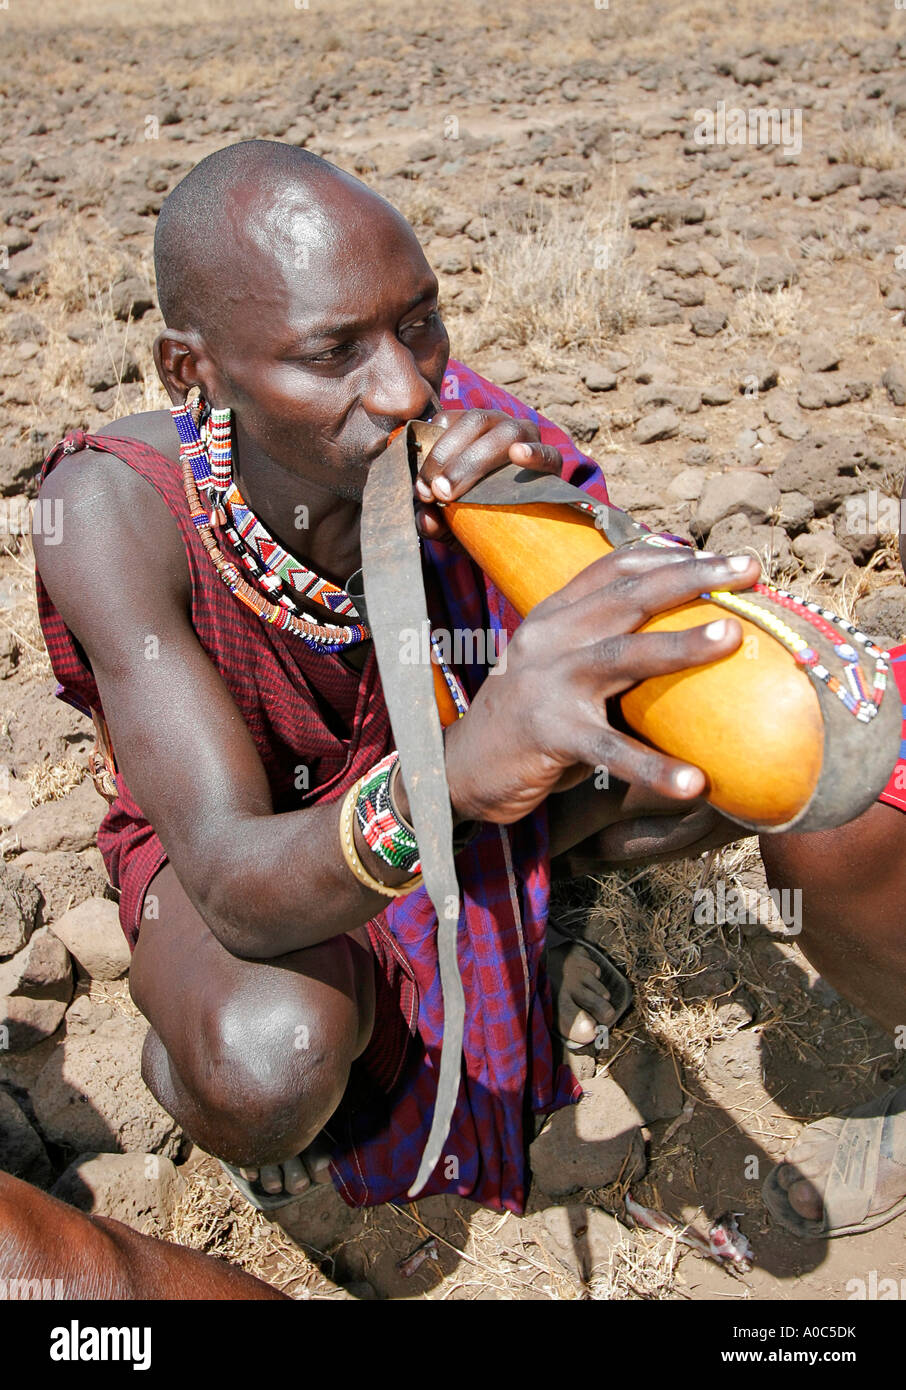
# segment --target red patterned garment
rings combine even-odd
[[[423,1193],[453,1192],[497,1209],[523,1210],[528,1188],[527,1148],[532,1136],[531,1113],[555,1110],[581,1094],[567,1070],[554,1067],[551,1040],[552,1005],[543,957],[550,883],[546,806],[512,827],[486,826],[456,860],[463,892],[459,953],[466,998],[463,1080],[446,1151]],[[247,724],[266,770],[276,814],[338,798],[394,746],[372,648],[360,674],[260,620],[232,596],[218,576],[190,520],[179,467],[142,442],[74,432],[48,454],[44,477],[64,455],[90,448],[116,455],[155,488],[179,526],[190,568],[193,628]],[[378,1014],[372,1042],[357,1067],[368,1084],[354,1087],[331,1123],[335,1182],[350,1205],[373,1205],[403,1197],[413,1180],[433,1111],[443,1023],[436,950],[436,917],[424,889],[394,901],[367,925],[377,960]],[[118,773],[117,795],[100,828],[97,842],[112,882],[120,891],[120,917],[126,937],[134,948],[148,884],[167,858],[162,844]],[[467,557],[437,543],[423,543],[424,567],[431,622],[445,629],[515,631],[519,616]],[[564,477],[604,501],[608,500],[600,470],[555,426],[463,365],[450,361],[441,397],[447,410],[484,407],[538,422],[542,439],[561,450]],[[90,666],[37,577],[41,623],[61,696],[83,710],[103,711]],[[471,699],[488,671],[478,665],[456,671]],[[296,789],[294,773],[301,762],[310,770],[307,790]]]

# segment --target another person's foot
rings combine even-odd
[[[246,1180],[257,1185],[269,1195],[300,1196],[313,1185],[330,1183],[329,1165],[331,1160],[325,1142],[316,1140],[308,1149],[280,1164],[266,1165],[259,1167],[243,1167],[238,1170]]]
[[[616,1018],[609,991],[601,981],[601,968],[580,943],[565,942],[551,947],[548,954],[548,968],[553,994],[558,1031],[561,1037],[581,1047],[593,1044],[599,1035],[599,1026],[610,1027]]]
[[[857,1229],[872,1229],[906,1210],[906,1085],[841,1117],[828,1117],[807,1126],[781,1163],[773,1170],[765,1187],[765,1198],[770,1210],[783,1224],[803,1235],[855,1233]],[[832,1183],[830,1210],[825,1222],[825,1197]]]

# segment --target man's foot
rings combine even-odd
[[[251,1167],[243,1167],[238,1170],[246,1180],[257,1185],[268,1195],[300,1196],[313,1185],[330,1183],[329,1165],[330,1161],[329,1152],[325,1143],[316,1141],[308,1149],[280,1164]]]
[[[785,1161],[773,1169],[765,1185],[765,1201],[777,1220],[800,1235],[830,1236],[872,1229],[906,1210],[906,1086],[856,1109],[844,1118],[830,1117],[809,1125],[787,1154]]]
[[[601,981],[601,969],[582,944],[566,941],[550,946],[548,953],[548,971],[551,982],[556,1011],[557,1029],[561,1037],[581,1047],[595,1043],[600,1026],[611,1027],[617,1016],[612,1004],[610,991]]]

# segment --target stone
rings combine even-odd
[[[674,302],[684,307],[693,307],[705,304],[705,292],[702,286],[686,280],[678,280],[661,285],[660,292],[663,298]]]
[[[43,897],[37,886],[25,875],[6,864],[0,863],[0,957],[10,956],[22,949],[40,923]]]
[[[116,902],[100,897],[90,897],[68,911],[53,923],[53,932],[64,944],[84,973],[91,979],[112,980],[121,978],[129,972],[131,954],[119,921],[119,911]]]
[[[857,469],[861,474],[885,467],[885,460],[878,455],[875,445],[864,435],[836,436],[815,434],[807,437],[793,447],[781,461],[775,473],[775,478],[784,491],[799,491],[812,499],[816,517],[821,517],[834,510],[845,497],[864,490],[871,484],[855,476]]]
[[[858,496],[845,500],[833,515],[834,533],[837,539],[849,553],[857,564],[864,565],[877,550],[881,542],[881,534],[872,525],[870,514],[865,499]]]
[[[20,1179],[42,1187],[47,1185],[52,1175],[52,1168],[42,1140],[20,1107],[9,1093],[0,1087],[0,1169]]]
[[[92,349],[84,368],[84,380],[89,389],[94,392],[100,392],[114,388],[121,383],[129,383],[140,379],[139,364],[130,349],[121,343],[101,341]]]
[[[556,423],[573,439],[580,443],[588,443],[592,441],[600,430],[600,423],[597,416],[586,410],[572,408],[568,406],[557,405],[552,408]],[[552,413],[548,407],[542,413],[548,416]]]
[[[634,433],[634,441],[639,444],[647,444],[657,441],[671,438],[678,434],[680,425],[679,418],[673,409],[668,406],[654,411],[639,421]]]
[[[875,589],[856,603],[856,618],[862,629],[874,638],[889,646],[897,645],[906,640],[906,590],[900,583]]]
[[[656,380],[663,379],[666,369],[666,364],[660,359],[656,357],[650,357],[642,360],[636,369],[634,375],[634,381],[644,384],[649,384]]]
[[[31,794],[28,785],[10,774],[0,781],[5,780],[6,784],[0,792],[0,826],[7,829],[31,809]],[[0,645],[2,645],[2,634],[0,634]]]
[[[544,1210],[539,1234],[548,1251],[580,1282],[587,1283],[595,1273],[606,1271],[610,1264],[612,1252],[621,1245],[623,1238],[621,1225],[611,1214],[589,1206],[574,1204],[549,1207]]]
[[[810,498],[800,492],[794,490],[781,493],[780,504],[781,508],[780,517],[780,522],[790,534],[795,534],[804,529],[815,514],[814,504]]]
[[[734,374],[739,393],[750,396],[768,391],[777,385],[779,372],[776,364],[762,357],[751,357],[735,370]]]
[[[761,1043],[761,1029],[757,1027],[743,1030],[710,1048],[705,1059],[705,1070],[709,1077],[731,1092],[737,1091],[740,1083],[761,1084],[763,1061]]]
[[[898,170],[874,170],[865,168],[862,172],[859,193],[860,199],[875,199],[878,203],[906,206],[906,171]]]
[[[94,844],[98,827],[105,811],[105,802],[98,794],[90,778],[86,778],[63,798],[34,807],[15,824],[20,850],[47,853],[55,851],[80,851]]]
[[[841,357],[841,353],[823,338],[819,336],[811,336],[801,340],[799,347],[800,364],[803,371],[808,374],[825,372],[834,370],[838,367]]]
[[[82,1153],[62,1174],[51,1189],[51,1195],[88,1214],[116,1219],[142,1233],[163,1236],[169,1228],[185,1182],[170,1159],[155,1153],[124,1153]]]
[[[668,406],[688,414],[697,413],[701,407],[701,394],[694,388],[657,382],[644,387],[636,392],[635,400],[636,408],[642,411]]]
[[[802,441],[809,433],[808,425],[799,417],[782,420],[778,425],[778,434],[782,437],[794,441]]]
[[[718,383],[706,387],[702,390],[701,397],[703,405],[714,407],[728,404],[733,398],[733,392],[729,385]]]
[[[851,397],[849,391],[843,382],[823,374],[811,374],[803,377],[798,390],[798,404],[804,409],[814,410],[842,405],[848,403]]]
[[[755,553],[767,564],[785,568],[793,564],[793,556],[790,542],[785,530],[780,525],[753,524],[750,518],[743,513],[737,513],[718,522],[712,529],[708,538],[708,548],[717,553],[730,555],[738,553]]]
[[[489,381],[496,381],[498,386],[515,386],[517,381],[524,381],[528,374],[521,362],[514,357],[497,357],[485,365],[485,374]]]
[[[615,389],[618,383],[617,373],[601,366],[593,365],[585,369],[581,374],[581,378],[589,391],[596,392],[605,392]]]
[[[630,364],[630,358],[625,354],[618,351],[611,351],[604,354],[602,359],[603,365],[614,373],[618,373],[626,369]]]
[[[433,227],[435,235],[446,238],[451,238],[463,233],[472,219],[472,212],[457,212],[448,210],[439,215],[435,221]]]
[[[20,854],[15,861],[16,869],[37,885],[44,897],[43,919],[50,924],[69,909],[89,897],[100,897],[114,892],[109,886],[106,873],[100,853],[94,847],[79,853],[60,851],[41,853],[30,851]]]
[[[682,312],[676,303],[665,299],[654,299],[645,311],[645,324],[649,327],[662,327],[682,322]]]
[[[40,927],[31,935],[27,944],[18,952],[0,963],[0,996],[25,995],[32,998],[53,999],[68,1003],[72,996],[73,982],[71,961],[65,946],[47,927]]]
[[[764,403],[764,413],[768,420],[777,425],[786,419],[797,416],[797,407],[794,397],[788,392],[781,390],[775,390]]]
[[[67,1018],[67,1034],[40,1072],[31,1097],[38,1123],[46,1139],[80,1152],[134,1152],[177,1156],[182,1135],[178,1125],[159,1105],[145,1085],[140,1072],[142,1047],[149,1027],[144,1019],[121,1014],[78,1010],[74,1023],[82,1025],[71,1030]]]
[[[896,406],[906,406],[906,373],[897,365],[893,365],[886,369],[882,376],[881,381],[892,403]]]
[[[711,449],[702,444],[695,444],[689,448],[684,456],[684,461],[687,465],[699,467],[706,466],[711,462],[713,457]]]
[[[27,1051],[54,1034],[63,1022],[67,1007],[65,1000],[41,999],[19,995],[0,998],[0,1029],[5,1029],[6,1045],[9,1052],[15,1054]]]
[[[705,481],[700,470],[694,467],[690,467],[683,470],[673,478],[667,488],[668,495],[681,501],[693,501],[698,499],[705,484]]]
[[[672,1119],[681,1113],[683,1106],[683,1095],[674,1064],[669,1056],[664,1055],[655,1048],[644,1043],[634,1043],[617,1058],[611,1068],[611,1075],[638,1110],[647,1125],[666,1119]]]
[[[697,336],[707,338],[714,337],[726,327],[728,321],[727,316],[722,310],[712,307],[702,307],[694,309],[690,317],[690,324],[692,332]]]
[[[690,525],[694,534],[706,537],[716,523],[725,517],[741,513],[757,523],[764,522],[779,504],[781,491],[773,480],[759,473],[746,470],[734,470],[713,478],[707,482]]]
[[[861,378],[853,380],[846,380],[845,386],[849,393],[852,400],[857,401],[867,400],[871,397],[873,390],[873,386],[871,382]]]
[[[798,272],[793,263],[776,254],[769,254],[759,258],[754,275],[754,287],[760,291],[768,293],[787,287],[797,282],[799,278]]]
[[[852,563],[850,554],[831,532],[823,530],[817,532],[805,533],[797,537],[792,543],[794,553],[808,569],[822,571],[832,583],[839,582],[848,571]]]
[[[702,203],[676,195],[645,198],[642,202],[629,207],[629,225],[634,228],[648,228],[660,221],[664,226],[673,227],[683,224],[692,224],[704,222],[706,209]]]
[[[136,320],[141,319],[145,313],[155,305],[152,291],[146,282],[138,277],[130,276],[117,282],[112,286],[110,300],[115,318],[121,321]]]
[[[559,1197],[578,1190],[605,1186],[621,1176],[626,1181],[643,1176],[646,1165],[641,1128],[644,1118],[611,1077],[601,1074],[586,1084],[582,1100],[576,1105],[567,1106],[555,1113],[530,1148],[530,1165],[539,1188],[550,1197]]]

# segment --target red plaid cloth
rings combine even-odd
[[[512,827],[486,826],[457,859],[464,900],[458,950],[467,1001],[462,1085],[448,1145],[424,1193],[457,1193],[489,1206],[522,1211],[527,1196],[531,1111],[551,1111],[581,1094],[566,1070],[554,1071],[550,1036],[551,1000],[543,959],[549,885],[546,806]],[[45,476],[64,455],[89,447],[115,455],[154,486],[176,521],[186,549],[192,586],[192,622],[199,641],[221,675],[253,738],[266,770],[276,813],[337,799],[393,746],[373,650],[360,675],[260,620],[234,599],[215,571],[190,520],[178,467],[144,443],[76,432],[56,446],[45,463]],[[353,1086],[331,1123],[336,1182],[350,1205],[373,1205],[402,1197],[413,1180],[433,1112],[443,1021],[436,953],[436,917],[424,889],[392,903],[368,925],[378,967],[378,1016],[371,1044],[356,1068],[369,1084]],[[98,843],[113,884],[121,889],[120,916],[129,943],[135,946],[147,886],[166,858],[162,844],[119,774],[118,793],[99,830]],[[515,631],[519,616],[468,559],[439,544],[424,543],[425,579],[432,620],[440,627]],[[561,449],[564,477],[607,501],[601,472],[557,427],[461,364],[450,361],[442,397],[446,409],[486,407],[538,422],[543,439]],[[84,710],[103,711],[90,666],[37,579],[41,625],[62,697]],[[484,665],[458,671],[470,698],[488,673]],[[297,764],[309,767],[309,789],[295,788]]]

